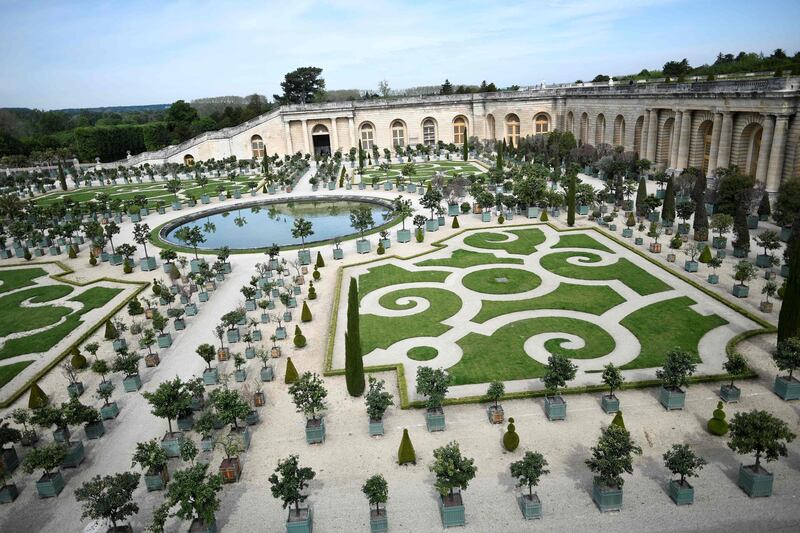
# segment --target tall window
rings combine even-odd
[[[463,144],[466,140],[467,136],[467,132],[466,121],[463,117],[458,117],[453,121],[454,135],[454,144]]]
[[[546,114],[538,114],[534,119],[534,130],[535,134],[541,134],[549,132],[549,120]]]
[[[392,147],[405,147],[405,129],[404,125],[401,121],[397,120],[392,123],[391,127],[392,133]]]
[[[436,127],[435,123],[433,119],[428,118],[423,121],[423,143],[426,145],[431,146],[436,144]]]
[[[363,150],[371,150],[374,145],[374,129],[372,124],[367,123],[361,126],[361,144]]]
[[[515,147],[519,145],[520,131],[520,124],[519,117],[515,114],[509,114],[506,118],[506,142],[511,145]]]
[[[253,158],[263,158],[265,155],[265,146],[262,137],[258,135],[251,136],[251,146]]]

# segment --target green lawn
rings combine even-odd
[[[471,163],[462,161],[443,160],[441,161],[419,162],[413,163],[416,173],[404,178],[404,182],[420,182],[433,178],[436,172],[440,172],[444,173],[446,180],[458,174],[478,174],[484,172]],[[371,184],[373,178],[377,178],[380,184],[388,180],[394,182],[396,178],[402,176],[401,171],[405,163],[402,164],[396,163],[390,165],[388,173],[382,170],[376,165],[365,167],[364,174],[364,179],[366,183]]]
[[[474,291],[486,294],[512,294],[524,292],[534,289],[541,284],[541,278],[535,274],[527,270],[511,268],[491,268],[493,269],[480,270],[469,273],[462,279],[462,284],[467,288]]]
[[[36,284],[33,280],[40,277],[48,275],[45,269],[38,268],[4,269],[0,269],[0,293],[7,292],[24,287],[32,286]]]
[[[412,348],[407,352],[407,356],[411,359],[418,361],[427,361],[435,358],[438,354],[438,349],[428,346],[418,346],[413,348]]]
[[[578,233],[573,234],[564,234],[560,236],[559,241],[551,248],[579,248],[594,249],[606,252],[613,253],[610,249],[600,243],[592,237],[586,234]]]
[[[697,354],[699,341],[708,331],[729,323],[717,315],[702,316],[688,307],[697,303],[687,297],[681,297],[659,302],[638,310],[625,317],[620,323],[634,334],[641,343],[641,352],[635,360],[622,367],[624,369],[648,368],[662,366],[665,354],[673,348],[678,348]]]
[[[390,264],[369,268],[369,274],[364,274],[360,276],[358,281],[360,298],[371,292],[382,287],[407,283],[424,282],[431,282],[442,283],[450,274],[450,272],[435,271],[421,272],[412,272]]]
[[[618,280],[624,283],[634,291],[643,296],[669,290],[670,286],[651,275],[624,258],[619,258],[616,263],[606,266],[595,267],[569,264],[566,260],[571,257],[580,257],[583,263],[596,263],[602,259],[594,253],[580,251],[551,253],[541,258],[541,266],[551,272],[568,278],[590,280]]]
[[[464,243],[470,246],[487,249],[500,249],[512,254],[528,255],[536,251],[536,246],[545,241],[545,236],[542,231],[537,228],[514,230],[508,231],[519,238],[509,242],[505,234],[490,232],[484,232],[474,233],[468,236],[464,239]]]
[[[457,341],[463,352],[463,357],[459,362],[448,370],[453,379],[453,384],[487,383],[495,379],[502,380],[530,379],[542,376],[545,366],[531,358],[524,350],[524,342],[533,335],[550,332],[568,333],[581,337],[585,342],[585,346],[577,350],[570,350],[561,347],[561,340],[553,339],[545,343],[545,348],[551,353],[560,353],[578,359],[602,357],[611,352],[615,346],[613,338],[601,328],[591,323],[576,319],[556,317],[544,317],[517,321],[502,327],[490,336],[471,333]]]
[[[56,345],[60,340],[68,335],[82,323],[81,316],[95,308],[102,307],[120,293],[122,289],[99,287],[93,287],[70,299],[81,303],[84,305],[80,311],[68,315],[64,321],[56,326],[42,332],[7,341],[0,350],[0,360],[24,354],[44,352]]]
[[[424,312],[402,317],[386,317],[369,314],[362,314],[360,326],[363,353],[367,354],[377,348],[387,348],[395,342],[412,337],[438,336],[449,330],[450,326],[442,325],[441,321],[451,317],[459,311],[462,305],[461,299],[449,290],[434,288],[410,288],[397,290],[381,297],[380,303],[384,308],[397,310],[412,308],[415,304],[399,305],[394,302],[399,298],[413,296],[421,297],[429,301],[430,305]]]
[[[625,301],[619,294],[608,286],[596,285],[577,285],[565,283],[561,283],[555,290],[540,297],[510,301],[504,301],[484,300],[478,314],[470,320],[477,323],[483,323],[498,316],[520,311],[547,309],[570,310],[600,315]]]
[[[29,360],[27,361],[20,361],[6,365],[0,367],[0,389],[28,366],[35,361]]]
[[[479,265],[492,264],[523,264],[524,260],[515,258],[499,258],[493,254],[489,253],[484,253],[461,249],[455,249],[450,258],[434,259],[429,259],[415,264],[419,266],[439,266],[459,268],[466,268]]]
[[[57,323],[63,317],[73,312],[69,307],[55,306],[30,307],[22,308],[20,304],[27,300],[37,304],[47,302],[64,297],[72,292],[73,288],[67,285],[46,285],[23,290],[0,298],[0,338],[15,333],[34,330]]]

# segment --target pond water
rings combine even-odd
[[[365,206],[371,209],[375,227],[385,223],[384,214],[388,210],[384,207],[368,202],[346,201],[305,201],[301,202],[275,203],[254,207],[236,208],[199,217],[170,229],[164,239],[176,245],[185,246],[174,234],[183,226],[199,226],[207,240],[200,248],[215,249],[227,246],[233,249],[264,248],[276,243],[281,246],[301,245],[301,239],[292,237],[291,231],[296,218],[303,218],[313,223],[313,235],[306,238],[306,244],[313,242],[349,236],[358,233],[350,226],[350,211],[356,208]]]

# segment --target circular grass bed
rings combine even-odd
[[[428,346],[418,346],[408,350],[407,355],[409,358],[418,361],[427,361],[435,358],[438,354],[438,349]]]
[[[467,274],[462,280],[462,284],[467,288],[476,292],[488,294],[512,294],[525,292],[537,288],[541,283],[541,279],[535,274],[526,270],[510,268],[492,268],[494,269],[480,270]]]

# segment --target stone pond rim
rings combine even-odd
[[[253,200],[239,203],[215,206],[170,220],[151,230],[149,241],[154,245],[161,248],[171,248],[182,253],[193,253],[193,248],[184,244],[177,244],[167,238],[170,232],[185,224],[222,213],[257,207],[263,208],[278,204],[323,203],[340,202],[370,204],[391,210],[394,201],[378,197],[358,195],[308,195],[293,197],[281,197]],[[272,243],[268,243],[263,246],[230,248],[230,253],[237,254],[259,253],[266,250]],[[393,217],[365,232],[365,236],[372,235],[399,223],[399,217]],[[335,238],[318,240],[306,240],[306,248],[333,243]],[[197,246],[198,254],[218,253],[219,248]],[[344,241],[359,237],[357,230],[338,236]],[[301,244],[294,245],[280,245],[282,251],[301,249]]]

